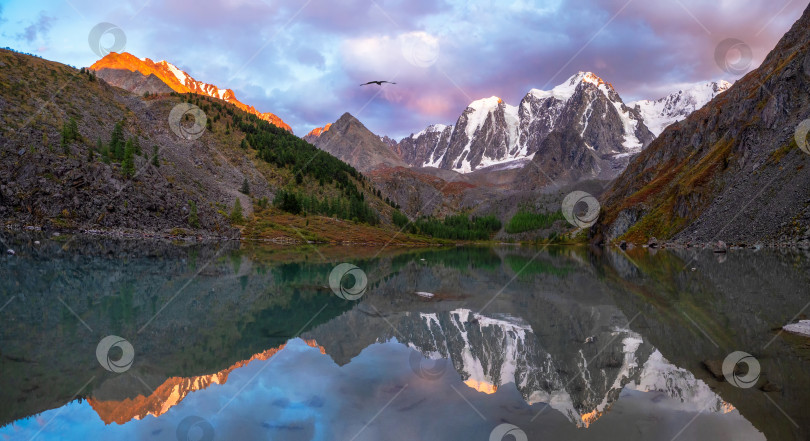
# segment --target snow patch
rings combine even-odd
[[[409,137],[413,139],[417,139],[429,133],[440,133],[444,131],[449,126],[441,124],[434,124],[429,126],[425,129]]]
[[[660,135],[666,127],[679,120],[683,119],[696,110],[704,106],[720,93],[730,88],[731,84],[725,81],[717,82],[704,82],[688,85],[679,91],[657,100],[641,100],[627,104],[631,108],[638,106],[645,123],[652,133],[656,136]]]
[[[783,326],[783,330],[793,333],[805,336],[810,337],[810,320],[800,320],[799,322],[790,324]]]
[[[186,80],[189,78],[187,74],[178,68],[174,65],[164,60],[162,61],[169,70],[181,84],[186,85]]]

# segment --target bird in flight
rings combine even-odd
[[[392,84],[396,84],[395,82],[391,82],[382,80],[380,81],[372,81],[359,85],[362,86],[373,84],[380,86],[385,83]]]

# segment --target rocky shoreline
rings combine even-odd
[[[135,230],[127,228],[99,229],[90,229],[50,228],[38,226],[27,225],[23,226],[17,225],[6,225],[5,230],[14,233],[39,233],[45,236],[55,237],[59,237],[63,235],[77,235],[75,234],[108,238],[123,239],[156,239],[179,240],[202,242],[241,240],[240,236],[229,236],[213,233],[209,231],[201,230],[179,229],[182,232],[165,232],[142,230]]]
[[[224,235],[204,230],[195,230],[184,228],[179,228],[168,231],[135,230],[128,228],[96,229],[86,229],[52,228],[29,225],[12,225],[5,225],[5,230],[13,233],[32,232],[42,233],[49,236],[71,235],[76,234],[109,238],[126,239],[163,240],[195,242],[235,241],[268,243],[280,245],[325,244],[352,245],[366,245],[385,244],[387,241],[373,242],[329,242],[307,241],[282,237],[267,239],[252,239],[243,237],[239,234],[233,235]],[[608,244],[626,250],[632,250],[636,248],[657,249],[689,249],[712,250],[716,253],[724,253],[735,250],[786,249],[810,250],[810,240],[788,241],[759,241],[752,244],[739,242],[728,244],[722,240],[706,242],[699,241],[669,240],[659,240],[652,237],[646,244],[640,244],[624,241]],[[414,244],[404,246],[438,246],[454,244]],[[496,245],[519,245],[521,243],[498,243]],[[477,244],[481,242],[459,243],[454,245],[467,244]],[[402,243],[394,246],[403,246]]]
[[[419,242],[407,243],[390,243],[386,240],[357,242],[345,241],[308,241],[286,237],[279,237],[267,239],[258,239],[242,237],[241,235],[229,236],[213,233],[209,231],[184,229],[180,232],[159,232],[144,230],[135,230],[126,228],[98,229],[43,228],[39,226],[31,226],[7,225],[5,230],[13,234],[38,234],[45,238],[56,238],[77,235],[107,239],[155,240],[175,242],[180,241],[190,243],[234,242],[253,243],[261,243],[288,246],[311,245],[369,246],[410,247],[432,247],[464,245],[466,243],[423,243]]]

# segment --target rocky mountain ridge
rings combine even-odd
[[[607,161],[617,155],[637,153],[655,137],[646,127],[637,109],[626,106],[612,86],[591,72],[580,72],[549,91],[534,89],[528,92],[517,106],[508,105],[496,96],[475,101],[468,106],[453,126],[433,125],[400,141],[397,148],[405,160],[412,166],[428,166],[468,173],[478,169],[522,159],[531,159],[549,133],[570,128],[578,130],[583,138],[582,147],[591,150]]]
[[[389,146],[378,136],[369,131],[362,123],[349,113],[345,113],[334,123],[328,124],[322,128],[316,128],[303,138],[317,147],[350,164],[363,173],[382,167],[389,167],[406,166],[405,162],[391,150]]]
[[[728,82],[699,83],[654,101],[648,100],[625,104],[613,86],[591,72],[580,72],[549,91],[533,89],[515,107],[494,96],[472,102],[453,125],[435,124],[398,141],[385,136],[378,136],[409,167],[429,167],[468,173],[476,171],[520,169],[533,162],[538,170],[521,173],[520,188],[540,188],[552,182],[562,185],[584,179],[612,179],[623,170],[631,156],[641,151],[664,127],[684,117],[730,87]],[[328,129],[328,125],[314,130],[303,139],[317,145],[317,138]],[[381,165],[364,162],[362,166],[371,171]],[[343,159],[359,166],[360,162],[347,156]],[[655,130],[650,130],[646,124],[652,125]]]
[[[252,106],[245,104],[238,100],[232,89],[223,89],[211,84],[197,80],[173,64],[164,60],[155,62],[148,58],[140,58],[128,53],[119,53],[111,52],[89,67],[96,72],[98,76],[113,85],[140,94],[145,92],[154,93],[162,93],[170,91],[181,93],[194,93],[217,98],[232,104],[245,111],[286,130],[292,132],[291,127],[284,122],[281,118],[270,112],[260,112]],[[160,80],[161,84],[155,80]]]
[[[648,148],[635,158],[612,186],[603,205],[603,214],[595,233],[595,241],[625,240],[645,243],[652,237],[688,242],[704,242],[720,239],[731,243],[753,244],[757,242],[794,242],[810,239],[810,155],[806,150],[806,139],[800,139],[801,129],[810,115],[810,7],[765,58],[761,66],[747,74],[724,93],[682,121],[667,128]]]

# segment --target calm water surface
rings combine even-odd
[[[776,331],[803,313],[810,299],[810,257],[799,252],[739,251],[720,256],[704,252],[593,252],[578,248],[479,248],[417,249],[287,248],[233,244],[188,245],[84,238],[4,237],[17,255],[0,257],[0,434],[0,439],[39,440],[551,440],[784,440],[810,439],[810,340]],[[342,261],[356,265],[367,275],[367,290],[357,301],[340,299],[329,287],[329,272]],[[722,361],[735,350],[747,352],[759,365],[759,376],[746,388],[722,380]],[[108,350],[99,343],[111,334],[123,343]],[[738,365],[737,378],[746,379],[745,363]]]

